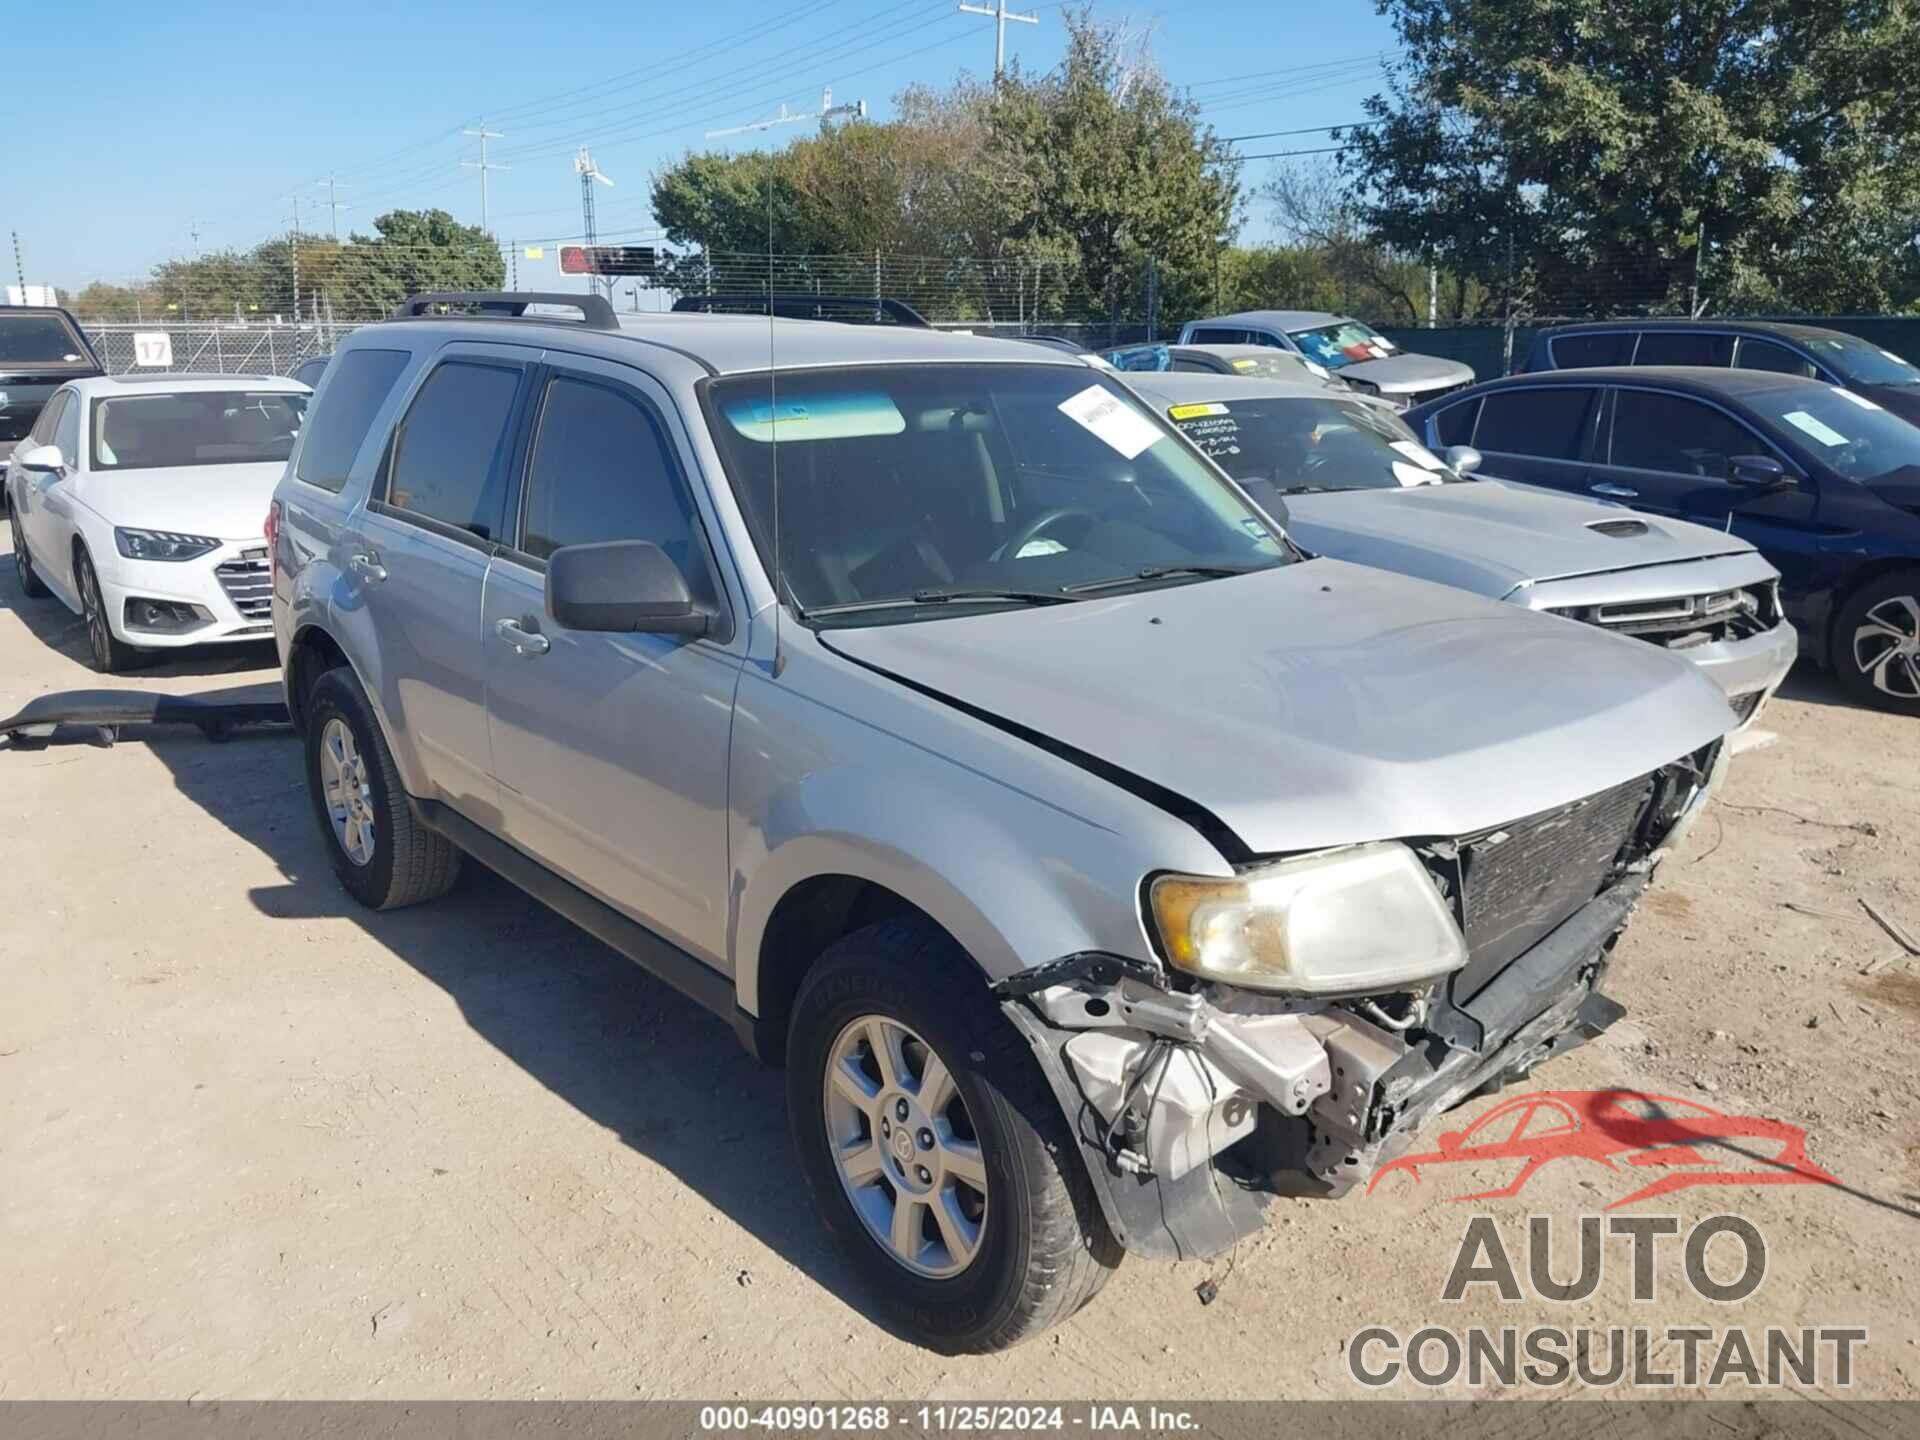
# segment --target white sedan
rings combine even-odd
[[[100,377],[72,382],[53,392],[32,431],[14,450],[5,472],[16,573],[27,596],[53,595],[86,620],[93,664],[108,673],[125,669],[140,650],[271,639],[269,562],[262,531],[273,493],[298,432],[311,391],[298,382],[273,376],[177,375]]]

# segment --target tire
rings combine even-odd
[[[953,939],[922,916],[888,919],[836,941],[810,971],[796,999],[788,1031],[787,1077],[790,1119],[806,1181],[822,1219],[900,1332],[946,1354],[1002,1350],[1064,1321],[1095,1295],[1123,1256],[1108,1230],[1059,1106],[1025,1043],[999,1012],[976,968]],[[897,1083],[887,1084],[871,1034],[877,1021],[905,1043],[888,1052]],[[889,1236],[904,1198],[915,1216],[905,1247],[920,1258],[910,1263]],[[930,1067],[935,1060],[950,1074],[952,1101],[928,1095],[927,1084],[946,1094]],[[856,1156],[851,1168],[871,1180],[844,1178],[838,1155]]]
[[[409,806],[394,762],[366,695],[349,669],[337,667],[322,673],[311,689],[307,705],[305,743],[308,786],[322,837],[340,884],[360,903],[375,910],[396,909],[440,897],[455,883],[462,854],[448,839],[418,823]],[[336,802],[348,812],[336,818]]]
[[[75,552],[74,569],[75,585],[80,594],[87,631],[90,655],[94,668],[104,674],[118,674],[134,668],[140,657],[140,651],[118,639],[112,632],[110,617],[106,614],[96,572],[86,549],[80,548]]]
[[[1842,686],[1856,702],[1904,714],[1920,716],[1920,570],[1906,570],[1877,578],[1859,589],[1844,602],[1836,614],[1831,651],[1833,668]]]
[[[17,517],[9,507],[7,513],[16,577],[24,594],[30,598],[45,598],[50,592],[36,571]]]

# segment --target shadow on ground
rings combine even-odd
[[[242,734],[222,744],[207,744],[180,727],[125,727],[121,742],[148,743],[188,798],[275,862],[284,881],[252,890],[250,900],[266,916],[292,921],[344,916],[453,998],[474,1030],[547,1088],[662,1167],[832,1294],[885,1327],[816,1218],[789,1141],[782,1076],[744,1054],[730,1027],[470,859],[454,892],[434,903],[386,914],[364,910],[336,883],[305,791],[303,751],[287,730]],[[203,695],[211,701],[252,699],[249,687]]]

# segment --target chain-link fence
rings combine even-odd
[[[303,361],[332,353],[340,338],[355,327],[345,324],[234,323],[92,324],[82,322],[108,374],[197,372],[289,376]]]

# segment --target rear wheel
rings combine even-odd
[[[35,570],[17,515],[9,507],[7,515],[16,577],[24,594],[31,598],[43,598],[50,592]]]
[[[363,690],[349,669],[335,668],[323,673],[313,685],[307,704],[305,739],[309,788],[316,816],[336,874],[349,893],[369,907],[386,911],[442,896],[458,877],[461,855],[448,839],[418,823],[410,809],[391,754]]]
[[[787,1060],[789,1112],[806,1179],[822,1218],[897,1326],[923,1343],[947,1352],[989,1352],[1010,1346],[1066,1319],[1095,1294],[1120,1260],[1059,1107],[1031,1053],[999,1012],[978,972],[951,937],[921,916],[886,920],[836,942],[810,972],[794,1005]]]
[[[1841,606],[1835,621],[1833,660],[1838,679],[1857,701],[1902,713],[1920,715],[1920,569],[1887,575],[1862,587]]]
[[[105,674],[122,673],[135,665],[140,652],[114,636],[95,569],[86,550],[78,549],[75,556],[74,569],[75,583],[81,597],[92,663],[96,669]]]

